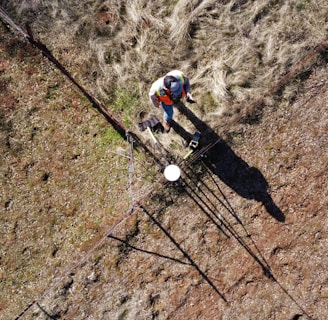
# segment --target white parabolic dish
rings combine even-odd
[[[165,168],[164,173],[165,178],[170,181],[175,181],[179,179],[180,177],[181,172],[179,167],[176,165],[173,164],[169,165]]]

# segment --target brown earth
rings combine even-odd
[[[272,93],[273,104],[261,106],[260,114],[248,114],[248,121],[232,122],[224,118],[206,121],[199,116],[199,105],[182,106],[176,112],[176,125],[170,134],[158,138],[173,156],[185,153],[183,147],[170,146],[170,140],[181,141],[181,124],[188,122],[185,129],[191,133],[195,128],[203,132],[202,144],[219,140],[203,157],[185,167],[181,180],[176,183],[163,183],[162,174],[156,171],[155,160],[137,144],[134,153],[134,176],[130,190],[128,175],[129,146],[66,78],[34,48],[14,34],[2,23],[1,28],[0,88],[1,110],[1,226],[2,242],[0,256],[1,319],[13,319],[21,314],[22,319],[288,319],[326,319],[328,312],[328,223],[327,212],[328,98],[326,54],[316,58],[307,75],[288,99]],[[131,195],[139,201],[132,214],[113,230],[112,229],[131,208]],[[113,14],[100,11],[99,19],[112,19]],[[148,146],[146,135],[139,135]],[[157,155],[157,149],[149,147]]]

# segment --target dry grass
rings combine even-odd
[[[235,111],[247,113],[247,105],[268,94],[267,89],[306,55],[308,51],[324,39],[327,33],[327,7],[325,1],[308,2],[267,0],[262,2],[240,1],[178,1],[160,5],[141,0],[135,1],[68,2],[24,1],[16,7],[20,22],[31,22],[36,33],[66,65],[78,79],[105,101],[112,101],[113,89],[123,88],[140,98],[138,103],[132,107],[131,116],[136,116],[141,109],[149,110],[147,92],[152,81],[170,69],[179,68],[185,71],[191,77],[194,92],[205,118],[208,112],[219,115],[225,112],[229,119]],[[272,99],[268,96],[266,102],[272,104]],[[82,14],[86,8],[90,14]],[[74,55],[74,61],[67,58]]]
[[[308,111],[306,118],[303,107],[295,108],[295,104],[303,92],[317,90],[304,88],[304,83],[314,69],[326,63],[324,55],[316,58],[301,77],[291,79],[279,92],[271,92],[275,84],[328,35],[326,0],[306,1],[265,0],[261,1],[191,1],[181,0],[162,3],[142,0],[110,1],[44,0],[0,1],[22,28],[26,22],[31,23],[35,36],[45,44],[81,84],[103,102],[136,133],[138,115],[141,111],[154,112],[148,101],[147,92],[153,80],[172,69],[180,68],[190,76],[193,94],[198,103],[189,107],[219,134],[225,130],[227,139],[249,163],[261,169],[273,184],[273,193],[289,214],[287,228],[291,228],[296,235],[299,229],[312,239],[314,260],[311,264],[317,279],[307,276],[305,268],[282,265],[290,253],[300,265],[302,260],[298,255],[306,243],[291,246],[292,238],[277,255],[271,246],[277,245],[279,232],[288,237],[285,229],[263,218],[263,208],[236,195],[226,186],[221,187],[258,239],[264,239],[262,245],[282,279],[293,273],[286,281],[287,289],[297,294],[297,300],[311,301],[301,295],[319,286],[312,302],[324,310],[323,298],[327,298],[327,282],[323,282],[320,251],[325,252],[326,231],[320,228],[326,200],[312,194],[311,189],[320,195],[326,187],[325,156],[321,156],[313,168],[311,154],[321,155],[327,126],[320,117],[327,111],[323,101],[318,113]],[[26,43],[14,36],[1,24],[0,90],[1,194],[1,219],[0,230],[2,235],[0,284],[1,294],[0,309],[8,319],[16,316],[99,240],[107,228],[115,223],[131,206],[128,173],[129,145],[94,111],[84,97],[45,59]],[[96,252],[98,257],[87,262],[74,274],[64,279],[41,301],[54,315],[78,319],[79,315],[128,319],[151,317],[192,318],[201,311],[199,318],[213,319],[213,313],[249,314],[262,311],[269,320],[283,315],[269,306],[276,305],[284,311],[291,302],[280,291],[273,298],[273,285],[259,276],[259,266],[231,240],[219,234],[197,205],[187,197],[166,190],[147,202],[148,209],[157,212],[165,204],[166,213],[159,211],[159,218],[201,267],[212,275],[220,289],[234,301],[240,300],[235,313],[209,292],[197,273],[188,266],[165,262],[157,264],[158,259],[129,251],[118,266],[119,246],[114,243]],[[141,231],[133,237],[133,244],[145,250],[164,253],[179,259],[183,257],[156,226],[138,212],[137,218],[120,229],[117,234],[123,237],[138,225]],[[142,198],[159,179],[152,159],[136,148],[132,189],[135,199]],[[162,143],[177,158],[184,154],[179,134],[172,132],[171,136],[160,137]],[[176,112],[176,119],[189,133],[195,129],[183,114]],[[254,299],[256,292],[262,292],[268,305],[260,311],[261,305]],[[35,306],[32,317],[41,319],[45,315]],[[291,317],[300,311],[294,304],[287,316]],[[217,192],[216,184],[206,179],[207,185]],[[302,283],[300,275],[311,279],[312,283]],[[307,128],[295,119],[309,120]],[[195,303],[205,298],[207,306]],[[149,146],[147,134],[140,135]],[[103,298],[107,305],[97,308]],[[209,199],[216,202],[212,193]]]
[[[1,256],[5,258],[1,262],[1,290],[4,298],[1,302],[1,308],[6,310],[6,314],[10,314],[11,310],[24,309],[24,305],[30,301],[52,282],[57,269],[64,269],[74,261],[78,260],[93,245],[99,234],[103,233],[105,228],[116,222],[118,216],[130,209],[131,201],[129,192],[128,169],[129,145],[121,141],[121,137],[93,110],[88,103],[36,50],[22,51],[25,45],[1,29],[2,51],[3,52],[1,81],[3,88],[1,95],[1,205],[1,233],[3,237]],[[143,196],[149,186],[144,176],[151,174],[152,168],[144,170],[145,155],[135,150],[134,177],[132,183],[135,200]],[[11,304],[12,299],[17,301],[16,305]],[[40,278],[44,284],[38,285]],[[18,78],[14,79],[14,73]]]

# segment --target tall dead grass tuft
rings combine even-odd
[[[36,33],[68,66],[76,77],[107,102],[112,98],[113,84],[137,93],[139,97],[139,107],[148,108],[147,92],[152,81],[171,69],[181,69],[191,76],[193,89],[204,112],[223,109],[236,110],[242,106],[246,108],[249,100],[256,100],[263,95],[270,84],[277,81],[328,33],[326,19],[328,10],[324,0],[318,0],[314,2],[300,1],[278,1],[274,0],[256,1],[191,1],[181,0],[168,3],[160,3],[141,0],[109,1],[31,1],[24,0],[18,4],[13,1],[6,3],[12,12],[17,12],[17,19],[22,22],[32,22]],[[208,105],[208,96],[212,97],[212,105]]]

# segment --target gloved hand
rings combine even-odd
[[[188,92],[186,97],[186,101],[189,103],[194,103],[197,101],[195,101],[190,93],[191,92]]]

